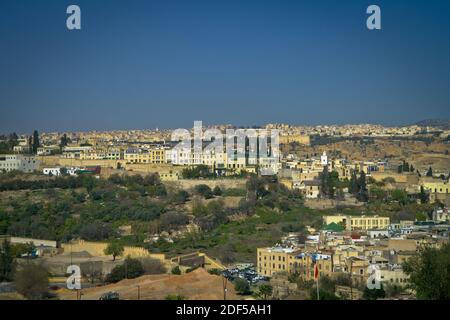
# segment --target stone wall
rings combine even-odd
[[[64,244],[62,246],[65,252],[80,252],[87,251],[90,255],[100,257],[105,257],[104,251],[109,243],[101,242],[90,242],[81,240],[70,243]],[[163,261],[165,260],[165,254],[152,254],[146,249],[142,247],[138,247],[124,246],[124,252],[123,257],[130,256],[133,258],[141,258],[148,257],[156,259]]]

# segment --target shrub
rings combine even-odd
[[[181,268],[180,270],[179,266],[176,266],[172,268],[171,273],[175,275],[181,275]]]
[[[234,281],[235,291],[239,294],[243,295],[251,293],[250,292],[250,287],[249,282],[245,279],[239,278]]]
[[[28,263],[21,268],[16,274],[15,279],[15,283],[17,291],[21,294],[28,299],[36,300],[45,298],[48,294],[48,288],[49,284],[48,277],[48,271],[44,266],[31,263]]]
[[[142,264],[139,260],[127,257],[123,264],[114,267],[110,274],[108,274],[106,278],[106,282],[110,283],[114,283],[124,279],[131,279],[136,278],[143,275],[145,272],[144,268]]]

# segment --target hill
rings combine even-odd
[[[415,125],[421,126],[438,127],[446,130],[449,129],[450,129],[450,118],[445,118],[441,119],[426,119],[415,123]]]
[[[121,300],[137,300],[137,287],[139,284],[140,290],[140,298],[143,300],[163,300],[169,295],[180,295],[189,300],[223,300],[223,290],[222,277],[209,274],[205,269],[199,268],[189,273],[178,275],[166,274],[142,276],[134,279],[129,279],[123,280],[117,283],[98,287],[83,289],[83,293],[82,300],[98,300],[101,295],[110,291],[115,291],[119,293]],[[72,300],[76,297],[75,293],[64,289],[59,295],[62,300]],[[241,297],[235,294],[233,283],[228,282],[227,288],[228,290],[227,299],[238,299]]]

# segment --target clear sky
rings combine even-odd
[[[237,125],[253,125],[278,122],[301,124],[359,123],[406,124],[429,118],[449,118],[450,110],[450,0],[394,1],[333,0],[296,1],[278,0],[69,0],[0,0],[0,132],[56,131],[193,127],[193,120],[202,120],[206,123],[231,123]],[[82,12],[82,31],[69,31],[66,27],[66,7],[71,4],[79,4]],[[382,11],[382,31],[369,31],[366,27],[366,8],[371,4],[378,4]]]

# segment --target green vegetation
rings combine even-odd
[[[49,284],[48,277],[48,271],[43,265],[31,263],[26,263],[16,272],[15,279],[15,283],[17,291],[21,294],[28,299],[34,299],[32,300],[43,299],[48,297],[48,288]]]
[[[192,192],[164,185],[157,175],[112,176],[107,179],[96,179],[90,175],[54,177],[12,172],[0,175],[0,189],[8,192],[0,192],[0,234],[64,241],[79,238],[91,241],[113,241],[121,246],[130,245],[144,246],[153,252],[161,252],[171,256],[196,251],[205,252],[223,263],[246,262],[255,262],[255,248],[274,245],[286,232],[299,232],[304,239],[307,234],[305,226],[321,229],[323,215],[340,213],[348,215],[377,214],[390,217],[391,221],[425,219],[434,207],[429,203],[417,204],[414,197],[401,190],[385,190],[383,183],[366,180],[364,174],[353,172],[351,182],[339,182],[336,174],[323,172],[324,184],[333,187],[328,189],[328,195],[338,197],[338,190],[348,184],[358,197],[368,196],[363,208],[347,207],[319,210],[305,207],[301,194],[280,184],[276,176],[249,176],[245,188],[211,188],[205,184],[197,185]],[[146,241],[155,234],[170,233],[181,230],[180,236],[168,238],[162,235],[155,243]],[[238,205],[228,206],[228,196],[241,197]],[[131,226],[132,235],[120,235],[120,226]],[[187,227],[191,222],[199,227],[200,231]],[[21,254],[27,254],[22,247]]]
[[[330,277],[326,276],[321,276],[319,279],[319,299],[322,300],[338,300],[339,298],[335,295],[335,291],[336,281],[332,280]],[[314,285],[311,286],[309,290],[310,299],[313,300],[317,300],[317,286],[315,282]]]
[[[211,178],[215,177],[214,173],[211,172],[208,166],[204,165],[199,165],[192,168],[186,168],[182,170],[182,174],[183,178],[188,179]]]
[[[179,266],[176,266],[172,268],[171,273],[175,275],[181,275],[181,268],[180,270]]]
[[[412,164],[407,163],[409,162],[403,161],[403,163],[402,164],[398,166],[397,172],[400,173],[405,173],[403,172],[411,173],[415,171],[415,170]]]
[[[7,281],[12,281],[14,274],[15,267],[13,250],[9,240],[4,240],[0,248],[0,282]]]
[[[336,198],[339,200],[343,200],[343,193],[342,189],[348,187],[349,184],[348,180],[341,181],[339,178],[339,174],[335,171],[329,172],[328,166],[325,166],[320,176],[320,180],[321,184],[320,186],[321,194],[324,197],[334,199],[332,198]]]
[[[14,146],[18,145],[18,137],[16,133],[13,133],[6,136],[2,135],[0,135],[0,154],[7,154],[12,153]]]
[[[213,198],[214,195],[211,189],[208,185],[202,184],[195,186],[194,191],[195,189],[195,193],[205,198],[205,199],[209,199]]]
[[[429,247],[422,248],[419,254],[404,262],[403,269],[410,277],[410,281],[412,288],[416,291],[417,299],[436,300],[450,300],[450,243],[445,243],[440,249]]]
[[[111,241],[113,242],[110,242],[104,251],[105,255],[112,255],[113,259],[114,262],[117,256],[122,256],[124,251],[124,246],[120,243],[116,241]]]
[[[105,280],[108,283],[114,283],[120,281],[124,279],[131,279],[136,278],[143,275],[145,272],[144,268],[141,262],[137,259],[133,259],[128,256],[124,261],[124,263],[113,268],[110,274],[108,274]]]
[[[167,194],[164,186],[154,174],[144,177],[136,175],[124,177],[112,176],[108,179],[96,179],[88,175],[73,177],[55,177],[51,178],[25,174],[7,173],[0,175],[0,190],[12,190],[17,191],[7,197],[0,197],[0,230],[2,234],[65,241],[78,237],[87,240],[104,240],[118,236],[117,227],[124,224],[136,225],[136,229],[150,227],[149,223],[158,219],[165,212],[178,204],[171,199],[179,200],[181,196],[185,199],[184,193],[180,195]]]
[[[245,295],[249,294],[251,293],[250,286],[249,282],[245,279],[241,278],[239,278],[234,281],[234,286],[235,290],[238,294]]]
[[[33,135],[31,147],[31,151],[33,154],[37,154],[37,150],[40,146],[39,134],[37,130],[34,130]]]
[[[227,188],[229,189],[222,190],[222,196],[227,197],[245,197],[247,192],[246,189],[234,188]]]
[[[363,299],[368,300],[376,300],[381,298],[385,298],[386,294],[382,284],[380,289],[370,289],[367,287],[366,286],[363,292]]]
[[[266,300],[272,296],[273,292],[273,288],[271,285],[267,284],[263,284],[259,286],[257,294],[257,297],[263,300]]]

